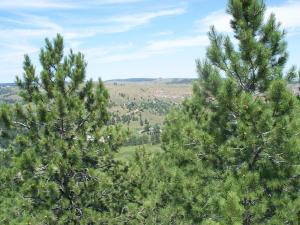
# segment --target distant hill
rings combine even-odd
[[[145,82],[154,81],[157,79],[151,78],[130,78],[126,79],[117,79],[107,80],[104,82]]]
[[[107,83],[120,82],[125,83],[130,82],[134,83],[145,82],[156,82],[170,84],[189,84],[193,82],[197,78],[127,78],[125,79],[114,79],[104,81]],[[14,83],[0,83],[0,87],[13,87],[17,85]]]
[[[0,83],[0,87],[12,87],[17,85],[14,83]]]
[[[150,82],[158,83],[173,84],[189,84],[193,82],[196,78],[130,78],[126,79],[117,79],[107,80],[104,82],[109,83],[117,82],[126,83],[131,83]]]
[[[197,79],[195,78],[176,78],[172,79],[167,79],[166,82],[168,84],[189,84],[195,81]]]

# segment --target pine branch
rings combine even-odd
[[[88,113],[88,114],[81,122],[75,129],[75,132],[79,131],[79,129],[83,127],[86,122],[87,122],[89,118],[92,114],[92,112]]]
[[[15,121],[13,121],[13,124],[18,125],[29,130],[32,128],[28,125],[27,124]]]

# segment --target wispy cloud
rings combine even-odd
[[[80,0],[76,1],[68,0],[1,0],[0,3],[0,9],[10,10],[11,9],[64,9],[85,8],[93,7],[96,5],[114,5],[118,4],[135,3],[144,1],[142,0]]]
[[[141,2],[144,0],[97,0],[99,1],[95,1],[91,2],[91,3],[103,5],[108,4],[119,4],[134,3]]]
[[[212,25],[220,32],[231,32],[230,21],[231,17],[223,10],[220,10],[213,12],[207,16],[195,22],[198,26],[198,31],[203,32],[207,32]]]
[[[151,22],[159,17],[176,16],[185,13],[185,8],[172,8],[170,9],[164,9],[154,12],[148,12],[105,18],[96,20],[93,18],[85,18],[85,26],[76,26],[76,22],[72,27],[63,25],[62,23],[55,22],[47,17],[27,14],[18,14],[18,19],[12,19],[0,18],[0,21],[8,23],[10,25],[0,30],[0,38],[11,37],[27,38],[34,37],[50,37],[58,33],[62,33],[66,39],[76,39],[90,37],[100,34],[110,34],[126,32]],[[111,0],[106,2],[109,3],[126,2],[121,0],[113,1]],[[15,25],[22,25],[21,28],[15,28]],[[79,25],[83,22],[78,21]],[[63,17],[59,19],[63,21]]]
[[[138,14],[128,15],[123,16],[119,17],[115,17],[108,19],[104,20],[104,22],[114,22],[119,23],[138,24],[136,25],[141,24],[147,23],[156,18],[160,17],[169,16],[173,16],[180,15],[186,12],[186,9],[184,8],[174,8],[170,9],[165,9],[154,12],[146,12]]]
[[[90,62],[94,62],[96,61],[102,63],[109,63],[129,61],[136,60],[146,59],[151,57],[157,55],[184,50],[188,48],[195,47],[206,47],[209,43],[208,39],[206,35],[197,35],[199,36],[194,36],[175,39],[162,40],[156,41],[152,41],[148,43],[143,47],[137,48],[134,51],[135,46],[131,43],[128,45],[123,45],[102,47],[95,49],[85,50],[86,55]]]
[[[70,3],[61,1],[45,0],[25,0],[27,1],[21,0],[1,0],[0,3],[0,9],[14,9],[18,8],[41,9],[68,9],[73,8],[76,6],[75,5]]]
[[[11,19],[1,18],[0,21],[6,24],[5,28],[0,29],[0,40],[6,42],[11,42],[15,40],[17,43],[21,40],[25,40],[29,41],[33,38],[39,38],[52,37],[58,33],[62,33],[67,40],[72,40],[89,37],[95,35],[91,31],[87,31],[83,32],[79,30],[74,29],[74,30],[66,28],[64,26],[57,23],[51,20],[47,17],[27,14],[17,14],[17,19]]]
[[[154,36],[158,37],[163,36],[169,36],[174,34],[174,32],[172,31],[162,31],[160,32],[154,33]]]
[[[39,49],[35,46],[31,45],[25,41],[19,40],[19,43],[15,42],[9,43],[1,43],[0,46],[1,50],[0,53],[1,69],[1,73],[0,78],[4,78],[2,77],[5,76],[11,81],[14,81],[16,75],[21,75],[22,71],[22,63],[25,52],[27,54],[37,54],[37,53]]]
[[[121,16],[117,16],[109,18],[101,19],[97,20],[87,21],[87,24],[91,24],[89,25],[91,26],[86,29],[92,30],[98,33],[119,33],[129,31],[135,28],[149,23],[156,19],[161,17],[176,16],[184,14],[186,11],[186,9],[182,7],[178,8],[163,9],[153,12],[146,12],[135,14],[125,15]]]
[[[53,29],[57,30],[62,29],[62,26],[59,25],[51,20],[47,17],[41,16],[39,16],[32,14],[19,13],[15,14],[18,19],[4,18],[0,18],[0,22],[1,21],[8,24],[7,26],[21,25],[22,27],[31,28],[38,28],[49,29]]]
[[[292,0],[293,1],[288,1],[284,4],[267,8],[266,18],[272,13],[274,13],[277,19],[277,21],[281,22],[282,26],[289,31],[294,32],[295,30],[300,28],[300,2]],[[230,26],[230,22],[231,16],[224,11],[226,10],[219,10],[211,13],[207,16],[195,22],[198,26],[198,31],[203,32],[208,31],[210,26],[214,25],[219,32],[223,32],[228,33],[233,31]]]
[[[275,13],[277,20],[281,22],[283,27],[287,29],[292,32],[300,28],[300,2],[298,1],[289,1],[285,4],[268,8],[268,14],[273,13]]]
[[[6,44],[2,44],[0,45],[2,50],[0,54],[0,57],[1,61],[4,60],[10,60],[17,57],[18,58],[23,57],[24,53],[25,52],[29,54],[37,52],[39,49],[27,43],[24,42],[22,43],[12,45]]]
[[[62,34],[66,40],[67,48],[71,47],[76,51],[82,51],[86,56],[90,64],[107,63],[137,59],[146,58],[153,54],[150,50],[146,49],[142,46],[134,47],[130,44],[111,44],[101,47],[94,46],[90,47],[89,40],[101,39],[101,35],[112,35],[127,32],[150,23],[159,18],[183,15],[186,11],[185,5],[181,4],[177,7],[173,5],[159,7],[159,6],[147,8],[138,11],[134,10],[123,15],[116,11],[112,10],[113,13],[100,15],[96,12],[103,12],[107,5],[118,5],[139,3],[146,0],[79,0],[75,1],[67,0],[29,0],[25,1],[21,0],[0,0],[0,12],[4,10],[9,12],[9,16],[0,15],[0,44],[1,50],[0,54],[2,74],[20,74],[24,54],[31,54],[37,62],[39,47],[37,44],[46,37],[52,38],[58,33]],[[79,12],[83,12],[85,16],[80,21],[77,17]],[[85,10],[95,7],[96,10],[86,14]],[[56,9],[53,12],[49,13],[49,9]],[[111,7],[106,9],[112,9]]]
[[[63,34],[67,49],[72,48],[76,51],[80,51],[84,53],[94,75],[105,66],[109,75],[118,65],[128,66],[127,71],[138,71],[142,64],[147,65],[147,74],[151,69],[147,62],[155,61],[164,65],[169,59],[163,59],[166,54],[184,62],[192,68],[195,57],[201,57],[194,49],[199,49],[200,54],[204,54],[204,49],[209,43],[206,33],[211,25],[215,25],[218,31],[233,35],[229,24],[230,16],[226,14],[225,9],[212,12],[207,11],[206,7],[200,7],[204,0],[166,0],[162,1],[152,0],[0,0],[0,62],[1,72],[0,79],[7,74],[20,74],[22,67],[23,55],[29,52],[37,64],[39,50],[45,37],[52,38],[58,33]],[[267,14],[274,12],[278,20],[291,32],[295,34],[300,32],[300,0],[279,0],[285,4],[275,5],[267,9]],[[206,1],[213,6],[220,7],[226,1]],[[167,71],[182,71],[179,66],[165,69]],[[186,55],[190,54],[190,58],[180,59],[182,53]],[[123,74],[123,69],[117,69]],[[133,66],[137,62],[137,67]]]
[[[202,46],[207,46],[209,43],[207,36],[208,35],[200,35],[196,36],[188,37],[175,39],[156,41],[150,42],[148,46],[147,47],[148,50],[155,51],[160,51],[168,49],[172,49],[176,48],[177,49],[182,48]]]
[[[122,62],[126,61],[139,60],[149,58],[152,54],[149,52],[141,50],[138,51],[129,53],[122,53],[109,55],[99,60],[99,62],[106,63]]]
[[[103,59],[116,54],[119,52],[130,50],[133,46],[133,44],[131,43],[127,43],[123,44],[118,44],[107,46],[96,46],[88,48],[79,48],[81,47],[74,49],[83,52],[87,57],[88,59],[92,61],[96,61],[99,60],[104,61]]]

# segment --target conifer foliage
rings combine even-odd
[[[60,224],[96,224],[109,221],[109,215],[117,215],[122,209],[122,198],[115,189],[116,181],[122,179],[117,171],[118,167],[112,156],[112,150],[116,149],[122,138],[118,128],[106,126],[109,116],[107,111],[108,99],[108,93],[101,80],[96,84],[91,81],[85,81],[86,65],[82,53],[75,54],[71,50],[68,56],[64,56],[63,47],[63,38],[58,34],[53,41],[46,40],[46,46],[40,52],[40,61],[42,68],[39,77],[29,57],[25,55],[24,66],[24,74],[22,78],[17,78],[17,84],[20,89],[23,102],[12,106],[2,106],[1,117],[2,136],[10,140],[9,146],[3,154],[7,160],[1,172],[1,187],[3,191],[0,201],[1,209],[0,218],[1,224]],[[119,198],[118,202],[112,198]]]
[[[197,62],[199,78],[194,87],[192,97],[184,102],[183,109],[169,115],[165,122],[165,127],[162,137],[162,146],[165,152],[158,160],[157,178],[150,182],[144,181],[146,201],[154,223],[175,224],[300,224],[300,218],[300,119],[299,102],[288,88],[285,80],[284,67],[288,56],[284,39],[285,33],[272,14],[265,20],[266,5],[260,0],[229,0],[227,10],[232,17],[231,24],[235,40],[225,35],[218,34],[213,26],[209,33],[210,45],[207,51],[207,59]],[[145,221],[151,219],[145,215]]]
[[[288,57],[284,32],[272,13],[267,19],[265,2],[261,0],[229,0],[227,10],[231,17],[232,36],[219,34],[213,26],[209,33],[210,45],[207,50],[206,59],[197,61],[198,79],[194,84],[192,97],[186,100],[181,108],[170,113],[165,122],[161,139],[163,152],[157,158],[143,151],[136,155],[135,160],[124,167],[114,160],[113,153],[124,139],[120,127],[109,126],[108,94],[102,82],[85,81],[86,64],[81,53],[75,54],[71,51],[68,56],[64,56],[62,36],[58,35],[52,42],[46,39],[46,46],[40,52],[41,71],[39,77],[29,57],[25,56],[23,77],[16,79],[24,102],[12,106],[6,105],[1,106],[0,114],[1,138],[6,140],[0,151],[0,224],[198,224],[300,224],[300,102],[287,86],[287,81],[298,77],[295,67],[285,74],[285,67]]]

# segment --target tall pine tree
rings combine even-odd
[[[17,78],[17,82],[23,102],[12,106],[4,105],[1,109],[0,117],[2,135],[9,140],[9,146],[5,152],[6,165],[1,165],[1,187],[3,191],[0,201],[0,224],[113,224],[124,212],[124,204],[128,198],[122,183],[122,172],[113,158],[113,153],[122,141],[122,133],[119,127],[107,126],[109,115],[107,110],[108,104],[108,93],[101,80],[96,84],[91,81],[85,81],[86,65],[82,53],[75,54],[71,50],[68,56],[64,56],[63,47],[63,38],[58,34],[53,42],[46,39],[46,46],[40,51],[40,61],[42,68],[39,77],[29,57],[25,56],[23,78]]]
[[[156,160],[154,166],[149,172],[154,179],[141,179],[138,194],[144,202],[144,217],[138,221],[166,224],[300,224],[300,138],[300,113],[299,102],[288,88],[285,79],[284,68],[288,56],[284,39],[285,34],[272,13],[265,21],[266,6],[262,0],[229,0],[227,10],[232,17],[231,21],[235,42],[229,36],[218,34],[213,26],[209,33],[210,45],[207,51],[207,59],[197,62],[199,77],[193,88],[193,96],[184,102],[183,109],[169,115],[165,122],[165,127],[162,137],[162,146],[165,153]],[[149,166],[141,160],[136,170],[143,174]],[[287,77],[296,77],[295,70],[291,70]]]

